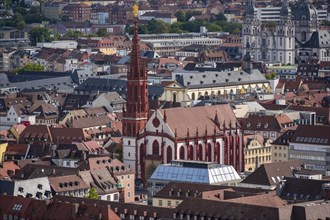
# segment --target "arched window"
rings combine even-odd
[[[185,156],[185,153],[184,146],[181,146],[180,149],[180,155],[179,156],[181,157],[178,157],[182,160],[184,160]]]
[[[158,157],[159,153],[159,144],[157,140],[154,140],[153,144],[152,145],[152,155],[157,155]]]
[[[210,143],[208,143],[207,150],[207,155],[208,153],[207,157],[207,161],[212,161],[212,147]]]
[[[189,160],[194,160],[194,148],[191,144],[188,149],[189,155],[188,156]]]
[[[206,91],[204,94],[205,97],[208,96],[208,92]]]
[[[221,159],[221,153],[220,144],[218,141],[216,144],[216,149],[217,149],[216,153],[217,159],[217,161],[220,165]]]
[[[221,96],[221,91],[219,89],[217,93],[219,97],[220,94]]]
[[[172,159],[172,150],[171,146],[168,146],[166,152],[166,163],[171,163]]]
[[[192,100],[195,100],[195,93],[192,93]]]
[[[306,32],[304,30],[302,33],[301,39],[302,37],[302,41],[306,41]]]
[[[202,161],[203,159],[203,148],[201,144],[198,145],[198,151],[197,149],[198,156],[197,160],[198,160]]]

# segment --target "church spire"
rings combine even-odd
[[[141,66],[140,44],[140,42],[138,34],[138,6],[135,4],[133,7],[133,13],[135,18],[134,25],[133,37],[132,41],[131,60],[131,67],[129,77],[131,79],[136,78],[145,77],[143,73],[145,69],[146,68],[140,68]]]
[[[142,162],[144,155],[138,151],[136,141],[137,134],[144,129],[148,119],[149,108],[148,95],[148,82],[146,69],[143,62],[141,61],[140,48],[140,43],[138,33],[138,5],[133,5],[133,13],[135,17],[133,37],[132,39],[131,60],[130,67],[127,76],[127,89],[126,108],[123,114],[123,156],[124,154],[123,160],[125,164],[130,166],[131,169],[135,170],[137,177],[144,179],[144,163]]]

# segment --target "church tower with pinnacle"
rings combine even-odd
[[[128,78],[127,85],[127,92],[126,109],[123,109],[123,159],[124,164],[134,171],[138,174],[138,167],[137,163],[138,159],[138,151],[136,143],[136,138],[138,134],[144,127],[148,119],[149,104],[148,103],[148,84],[146,66],[142,63],[140,55],[140,46],[138,32],[138,6],[135,4],[133,7],[133,11],[135,19],[134,30],[131,54],[131,62],[129,70],[127,77]]]

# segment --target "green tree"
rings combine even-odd
[[[39,42],[50,42],[51,40],[50,32],[45,28],[41,28],[37,27],[39,28],[32,28],[28,33],[30,41],[32,45],[36,45],[38,41]]]
[[[108,36],[108,33],[106,28],[99,28],[96,34],[98,37],[104,37]]]
[[[175,15],[177,17],[177,21],[180,22],[185,22],[186,20],[186,16],[184,12],[180,10],[176,12]]]
[[[72,30],[68,31],[65,35],[66,37],[73,38],[75,39],[80,37],[84,37],[84,34],[82,32],[78,31],[73,31]]]
[[[275,79],[276,75],[276,73],[274,72],[266,74],[265,73],[265,77],[268,81],[269,80]]]
[[[164,33],[169,33],[170,25],[166,23],[165,22],[160,20],[152,19],[152,20],[148,22],[148,27],[149,33],[159,34]]]
[[[25,8],[21,7],[16,7],[14,11],[16,14],[16,12],[22,14],[20,15],[25,16],[27,13],[28,15],[28,12]]]
[[[99,197],[97,191],[95,187],[91,187],[93,188],[90,188],[88,193],[85,197],[85,198],[92,199],[93,199],[97,200]]]
[[[22,30],[25,26],[26,25],[24,21],[20,21],[16,24],[16,28],[20,30]]]
[[[20,13],[16,12],[13,17],[14,24],[16,28],[21,29],[23,29],[25,25],[25,22],[23,17]]]
[[[222,30],[221,27],[214,23],[210,23],[206,26],[208,31],[213,32],[218,32]]]
[[[173,23],[170,27],[170,33],[180,33],[187,32],[181,29],[182,23],[180,22],[177,22]]]
[[[22,69],[24,71],[29,71],[40,72],[45,71],[45,70],[44,66],[39,64],[33,63],[29,63],[25,65]]]

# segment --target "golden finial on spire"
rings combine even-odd
[[[136,4],[134,4],[133,9],[133,13],[135,18],[139,17],[138,16],[138,5]]]

